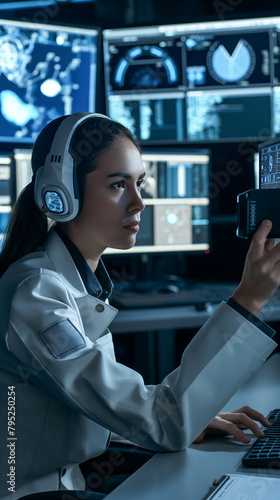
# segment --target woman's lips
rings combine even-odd
[[[134,222],[129,225],[125,225],[124,228],[125,229],[130,231],[133,232],[137,233],[139,230],[139,222],[141,221],[136,221]]]

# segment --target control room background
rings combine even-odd
[[[220,20],[279,15],[279,10],[275,8],[275,2],[267,0],[265,5],[259,0],[198,0],[194,2],[190,0],[113,0],[99,0],[83,2],[74,0],[54,3],[30,1],[14,2],[16,9],[12,7],[13,2],[0,2],[0,17],[8,19],[26,20],[54,24],[60,23],[91,27],[109,28],[204,21]],[[248,242],[237,238],[235,234],[236,226],[236,195],[255,186],[254,167],[254,155],[258,147],[258,141],[251,142],[249,137],[241,142],[207,143],[206,147],[210,148],[212,156],[212,180],[216,185],[215,194],[211,199],[212,211],[212,237],[210,254],[204,255],[190,255],[176,259],[168,257],[154,258],[152,265],[176,274],[184,274],[191,278],[206,279],[220,279],[237,281],[241,275],[244,260],[248,246]],[[98,99],[105,102],[104,93],[103,75],[100,75]],[[130,265],[130,260],[119,261],[121,267]],[[35,3],[33,8],[18,8],[31,3]],[[7,144],[0,144],[1,151],[7,149]],[[234,172],[229,170],[229,165],[235,165]],[[4,10],[5,3],[10,9]]]

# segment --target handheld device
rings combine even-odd
[[[280,137],[276,139],[259,144],[259,183],[260,189],[252,189],[238,195],[237,200],[237,228],[236,233],[238,237],[244,238],[248,238],[252,236],[263,219],[270,219],[273,225],[269,237],[280,238],[280,143]]]

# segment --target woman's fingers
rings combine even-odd
[[[265,243],[265,250],[267,251],[271,251],[275,245],[275,239],[273,238],[267,238],[266,242]]]
[[[258,315],[269,299],[280,285],[280,244],[274,245],[274,239],[267,238],[273,224],[268,220],[264,220],[260,225],[258,229],[253,236],[249,251],[248,251],[241,281],[239,285],[232,295],[235,300],[253,314]]]
[[[220,412],[209,425],[196,439],[193,443],[200,443],[208,433],[226,433],[231,435],[243,443],[250,443],[250,438],[241,429],[250,429],[253,434],[258,438],[263,437],[264,434],[257,423],[257,421],[265,427],[269,427],[270,425],[269,421],[264,416],[264,415],[248,406],[243,407],[231,412]]]
[[[257,437],[262,437],[265,435],[261,430],[256,422],[246,415],[242,413],[221,413],[216,417],[217,421],[214,426],[218,425],[220,427],[217,427],[227,432],[243,442],[249,442],[251,439],[242,432],[241,427],[243,428],[250,429],[253,434]]]
[[[260,225],[257,230],[253,235],[249,251],[249,253],[252,257],[255,260],[259,259],[262,257],[266,241],[270,231],[271,231],[272,226],[272,222],[269,220],[264,220]]]
[[[244,406],[240,408],[231,412],[232,413],[243,413],[245,414],[252,419],[260,422],[263,426],[268,427],[270,426],[270,423],[263,414],[248,406]]]

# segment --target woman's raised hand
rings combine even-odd
[[[268,220],[264,220],[259,227],[253,236],[249,250],[246,259],[243,273],[241,281],[239,285],[231,297],[236,301],[254,315],[258,315],[271,296],[280,285],[280,243],[274,245],[275,239],[267,238],[272,227],[272,223]]]

